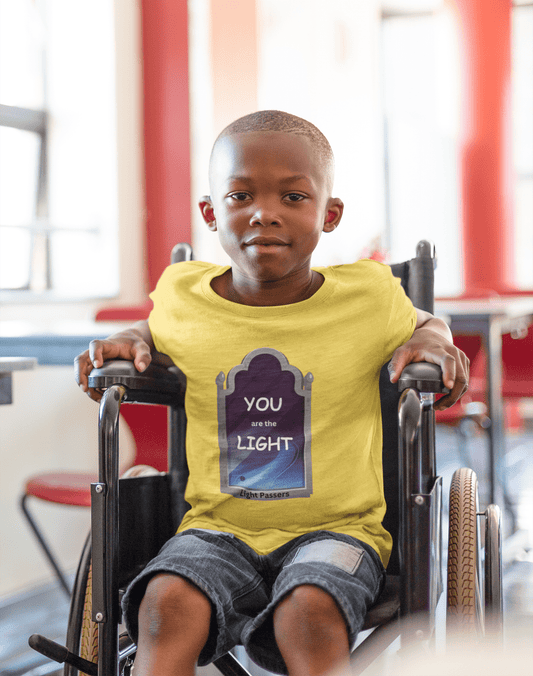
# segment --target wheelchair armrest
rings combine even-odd
[[[102,367],[91,371],[88,378],[89,387],[102,390],[107,389],[113,385],[124,385],[128,390],[127,400],[151,403],[182,403],[185,391],[186,379],[184,375],[176,366],[166,367],[152,362],[143,373],[138,371],[131,360],[107,360]]]
[[[441,367],[433,363],[421,362],[408,364],[403,370],[398,381],[398,388],[400,392],[408,388],[412,388],[425,393],[448,393],[449,389],[445,387],[442,381],[442,372]]]

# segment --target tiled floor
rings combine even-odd
[[[516,510],[522,536],[511,546],[512,539],[505,543],[506,565],[504,573],[504,606],[507,627],[530,628],[533,635],[533,431],[522,434],[509,436],[507,442],[507,468],[511,498]],[[59,674],[58,665],[51,663],[30,649],[27,644],[28,637],[33,633],[41,633],[60,643],[64,642],[68,612],[68,602],[63,592],[56,585],[52,585],[0,602],[0,676],[41,676]],[[482,436],[476,435],[466,445],[460,444],[454,432],[446,428],[438,428],[439,472],[444,478],[446,494],[453,469],[465,464],[467,456],[472,460],[471,464],[478,474],[481,484],[485,485],[486,466],[483,461],[485,444]]]
[[[52,663],[28,647],[28,637],[34,633],[40,633],[59,643],[64,645],[69,607],[69,603],[65,593],[54,583],[5,601],[0,606],[0,675],[5,676],[43,676],[57,673],[59,665]]]

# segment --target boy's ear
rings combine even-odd
[[[323,231],[326,232],[332,232],[339,224],[343,214],[344,206],[343,202],[338,198],[329,198],[326,208]]]
[[[216,223],[216,219],[211,199],[209,196],[203,196],[199,202],[199,207],[201,211],[203,217],[209,229],[213,232],[217,230]]]

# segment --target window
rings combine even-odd
[[[458,51],[455,41],[453,19],[443,3],[429,2],[422,3],[388,3],[382,17],[382,49],[385,149],[386,241],[392,260],[404,260],[412,257],[411,242],[426,238],[434,241],[439,262],[439,273],[436,277],[436,295],[454,295],[461,291],[461,262],[459,192],[459,179],[457,165],[460,97]]]
[[[445,262],[446,274],[436,275],[437,295],[453,295],[460,291],[460,247],[459,180],[457,162],[460,94],[460,70],[456,30],[451,15],[441,3],[390,0],[384,13],[382,26],[383,42],[387,219],[388,244],[394,261],[410,256],[403,244],[415,232],[418,238],[430,236],[435,241],[440,271]],[[514,0],[512,12],[512,124],[514,180],[515,283],[522,289],[533,289],[533,2],[529,0]]]
[[[60,0],[0,0],[0,292],[3,302],[25,298],[60,299],[94,298],[117,295],[118,289],[117,192],[113,4],[105,0],[94,0],[88,13],[83,4]]]

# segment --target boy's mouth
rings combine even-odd
[[[245,246],[288,246],[288,242],[285,241],[277,237],[272,237],[258,236],[250,239],[244,242]]]

